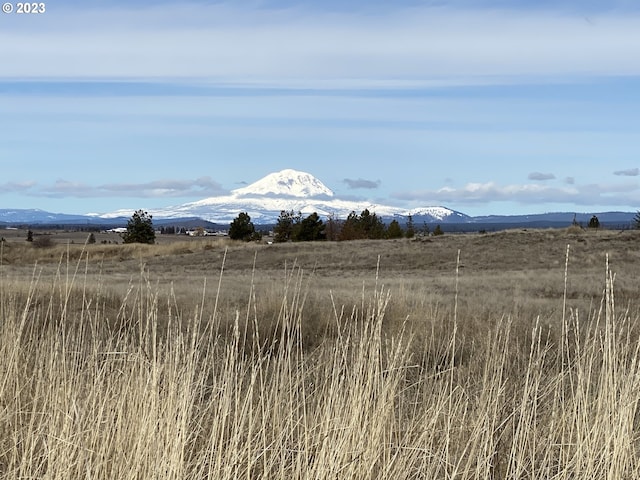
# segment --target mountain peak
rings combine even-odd
[[[303,198],[316,197],[333,197],[334,193],[319,180],[312,175],[308,173],[290,169],[285,169],[278,172],[272,173],[253,183],[245,187],[233,190],[232,193],[237,196],[261,196],[268,195]]]

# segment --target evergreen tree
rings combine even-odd
[[[633,225],[635,229],[640,229],[640,211],[638,211],[635,216],[633,220]]]
[[[596,215],[593,215],[589,222],[588,226],[589,228],[598,229],[600,225],[599,219],[598,219]]]
[[[385,233],[385,229],[384,224],[380,218],[374,213],[370,213],[368,209],[365,209],[361,214],[360,219],[361,229],[363,233],[364,238],[373,239],[379,239],[384,238]]]
[[[339,239],[342,240],[367,239],[380,239],[385,237],[385,226],[380,217],[366,209],[358,216],[355,212],[351,212],[341,227]]]
[[[408,215],[406,225],[406,229],[405,236],[408,238],[413,238],[415,235],[415,229],[413,221],[412,215]]]
[[[296,215],[293,210],[289,211],[285,211],[281,211],[274,229],[274,242],[286,242],[292,239],[295,226],[300,223],[301,214],[299,213]]]
[[[33,232],[29,229],[27,233],[27,236],[26,241],[31,242],[33,242]]]
[[[122,236],[124,243],[140,243],[153,244],[155,241],[155,231],[153,227],[152,216],[147,212],[140,209],[135,212],[129,220],[127,226],[127,231]]]
[[[325,226],[323,222],[315,212],[310,215],[295,225],[293,229],[292,236],[292,241],[309,241],[324,240],[325,236],[324,232]]]
[[[237,240],[250,241],[259,238],[259,235],[256,231],[254,225],[251,221],[251,217],[246,212],[242,212],[231,222],[228,234],[230,239]]]
[[[433,234],[434,236],[443,235],[444,233],[439,224],[434,228]]]
[[[400,226],[398,221],[394,219],[395,220],[392,220],[387,228],[386,235],[388,239],[402,238],[405,234]]]
[[[353,210],[347,217],[347,218],[342,224],[340,230],[339,236],[339,240],[345,241],[346,240],[353,240],[358,239],[363,237],[360,230],[359,216]]]

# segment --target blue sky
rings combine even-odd
[[[0,208],[35,208],[64,213],[103,213],[125,208],[150,210],[224,194],[277,170],[291,168],[312,173],[341,197],[409,207],[441,205],[473,215],[572,211],[640,210],[640,3],[633,1],[459,1],[433,0],[371,1],[123,2],[47,1],[45,14],[0,13]]]

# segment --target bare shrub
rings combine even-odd
[[[35,236],[32,242],[33,247],[38,248],[47,248],[51,247],[55,244],[54,243],[49,235],[39,235]]]
[[[578,224],[574,224],[566,228],[566,232],[569,234],[581,234],[585,232],[584,228],[582,227]]]

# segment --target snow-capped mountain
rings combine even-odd
[[[467,222],[471,219],[468,215],[440,206],[436,206],[434,207],[423,207],[411,209],[405,212],[406,216],[410,215],[414,218],[426,218],[430,221],[457,222],[463,223]]]
[[[322,217],[346,218],[351,212],[361,213],[365,209],[382,217],[406,217],[409,213],[406,209],[362,201],[351,201],[335,198],[334,192],[311,174],[290,169],[286,169],[269,175],[245,187],[234,190],[228,196],[212,197],[189,203],[172,207],[150,211],[156,218],[200,217],[205,220],[217,223],[229,223],[241,212],[247,212],[255,223],[264,224],[275,223],[282,211],[300,212],[305,216],[315,212]],[[430,207],[416,210],[421,217],[428,217],[428,221],[445,221],[449,215],[460,216],[459,220],[466,215],[441,207]],[[109,216],[126,216],[128,212],[120,211],[109,214]],[[438,216],[428,213],[429,208]]]
[[[262,196],[268,196],[301,197],[305,198],[314,197],[325,197],[330,198],[334,197],[334,192],[327,187],[319,180],[309,173],[297,171],[292,169],[286,169],[268,175],[246,187],[233,190],[232,194],[237,197]]]
[[[228,224],[242,212],[247,212],[256,225],[274,224],[282,211],[292,211],[307,216],[315,212],[322,217],[344,219],[352,212],[359,214],[366,209],[387,221],[395,218],[403,224],[411,215],[415,225],[426,223],[455,225],[456,230],[464,223],[472,230],[484,225],[488,228],[512,228],[516,225],[539,227],[560,227],[569,225],[574,219],[586,224],[594,213],[599,217],[601,225],[607,223],[616,228],[628,228],[632,223],[636,212],[598,212],[583,213],[561,212],[527,215],[490,216],[474,217],[440,206],[428,206],[406,209],[362,201],[358,202],[336,198],[334,192],[311,174],[289,169],[270,174],[247,186],[231,191],[229,195],[209,198],[172,207],[156,209],[147,209],[158,225],[170,223],[186,223],[196,225],[204,220],[216,224]],[[0,209],[0,226],[31,225],[101,225],[124,226],[136,209],[132,208],[104,214],[89,213],[85,215],[54,213],[36,209]]]
[[[38,209],[0,209],[0,222],[8,224],[18,224],[22,223],[27,224],[60,223],[68,224],[71,223],[82,223],[86,221],[87,217],[82,215],[58,213],[54,213]]]
[[[282,211],[300,212],[304,217],[315,212],[322,217],[345,218],[352,212],[359,214],[366,209],[386,220],[397,218],[402,224],[410,214],[416,222],[464,223],[471,220],[467,215],[443,207],[401,208],[363,201],[351,201],[336,198],[334,192],[311,174],[291,169],[286,169],[268,175],[247,186],[233,190],[228,195],[208,198],[167,208],[147,209],[157,221],[172,219],[197,218],[220,224],[227,224],[237,217],[240,212],[247,212],[255,224],[275,224]],[[37,224],[50,223],[121,223],[130,217],[135,209],[131,208],[103,214],[94,213],[83,215],[52,214],[42,211],[0,211],[0,223],[30,223]]]

